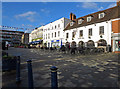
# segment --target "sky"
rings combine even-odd
[[[22,30],[18,29],[18,30],[23,31],[30,33],[34,28],[42,26],[59,19],[63,17],[70,19],[69,18],[69,16],[71,12],[75,14],[77,18],[93,13],[99,11],[104,10],[108,8],[110,8],[116,5],[116,2],[2,2],[2,24],[3,26],[7,26],[23,28],[30,28],[26,30],[27,29]]]

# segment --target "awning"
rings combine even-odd
[[[33,41],[28,44],[38,44],[42,42],[44,40],[40,40],[38,41]]]
[[[54,40],[50,41],[53,42],[54,42]]]

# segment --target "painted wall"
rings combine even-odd
[[[74,41],[78,44],[79,41],[88,42],[89,40],[93,40],[95,43],[96,48],[97,46],[97,40],[98,42],[101,38],[102,39],[106,40],[107,44],[111,45],[111,21],[106,21],[108,22],[103,22],[99,23],[86,26],[75,28],[70,30],[66,30],[64,34],[66,39],[66,33],[69,33],[69,39],[68,37],[67,41],[70,42]],[[104,26],[104,35],[102,35],[102,38],[100,37],[99,32],[99,28],[100,26]],[[90,39],[88,36],[88,29],[89,29],[92,28],[92,35]],[[74,40],[72,40],[72,32],[75,31],[76,31],[76,34]],[[83,36],[81,39],[79,36],[80,30],[83,30]]]
[[[63,17],[63,18],[60,19],[46,25],[45,25],[43,29],[44,29],[43,32],[44,43],[47,43],[47,47],[51,47],[52,46],[53,48],[54,44],[56,46],[58,46],[56,45],[61,46],[61,40],[65,39],[64,38],[63,31],[67,23],[68,24],[69,23],[68,19],[67,19]],[[58,33],[59,31],[60,35],[58,37]],[[59,42],[56,42],[56,40],[59,40]],[[55,31],[56,33],[56,38],[55,35]],[[49,34],[50,36],[51,37],[48,36]],[[52,36],[53,33],[53,38]],[[50,42],[53,41],[55,42]],[[55,27],[56,25],[56,29]]]

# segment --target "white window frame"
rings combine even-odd
[[[99,19],[104,18],[105,17],[105,13],[103,12],[101,13],[99,13]],[[101,17],[101,15],[102,15],[102,16]]]
[[[99,35],[104,35],[104,26],[100,26],[99,29]],[[100,28],[103,27],[103,29]]]
[[[79,37],[84,37],[83,36],[83,30],[79,30]],[[82,36],[81,36],[80,32],[82,31]]]
[[[58,37],[60,37],[60,31],[58,31]]]
[[[90,22],[92,20],[92,16],[88,16],[90,17],[87,17],[87,22]]]
[[[82,24],[83,20],[84,19],[79,19],[78,22],[78,24]]]
[[[70,22],[70,26],[73,26],[74,24],[74,22]]]

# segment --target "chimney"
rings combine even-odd
[[[72,20],[76,19],[76,16],[72,13],[70,13],[70,20]]]
[[[70,20],[72,20],[72,17],[73,13],[70,13]]]
[[[120,6],[120,0],[117,0],[117,6]]]
[[[76,19],[76,17],[73,13],[72,20]]]

